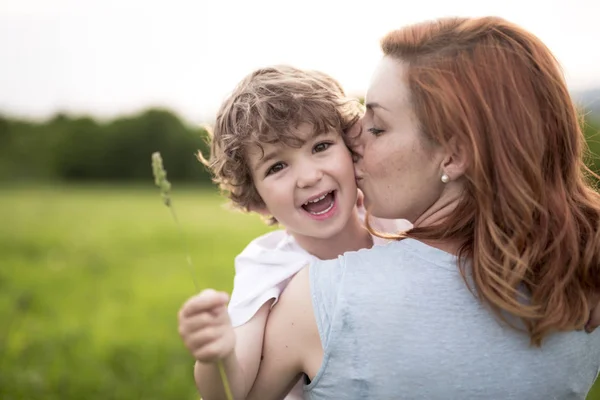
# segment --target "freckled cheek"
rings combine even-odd
[[[374,157],[369,160],[370,161],[365,163],[365,169],[368,174],[372,177],[377,178],[383,178],[387,176],[389,167],[386,160],[381,158]]]
[[[385,175],[389,162],[389,149],[386,148],[386,144],[383,140],[379,139],[379,142],[371,143],[366,146],[365,149],[363,161],[365,172],[374,177],[381,177]]]

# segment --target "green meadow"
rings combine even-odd
[[[181,226],[181,232],[162,203],[157,189],[150,184],[143,186],[27,186],[2,188],[0,194],[0,366],[0,400],[141,399],[197,399],[192,376],[193,361],[181,343],[177,332],[176,315],[183,301],[196,292],[192,275],[196,277],[200,288],[210,287],[230,291],[232,286],[234,256],[254,237],[269,230],[259,218],[228,210],[214,190],[175,186],[173,197]],[[588,399],[600,400],[599,385]],[[185,261],[188,251],[194,264],[192,272]]]
[[[181,304],[196,291],[186,257],[188,250],[194,264],[194,274],[199,286],[231,290],[233,274],[233,257],[254,237],[268,230],[259,218],[227,210],[216,193],[192,189],[174,190],[173,196],[183,235],[162,203],[157,189],[149,185],[145,187],[58,187],[3,189],[0,198],[0,321],[0,398],[4,400],[21,399],[197,399],[191,373],[193,361],[182,345],[177,332],[176,315]]]

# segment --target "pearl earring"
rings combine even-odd
[[[441,181],[444,183],[448,183],[450,180],[449,176],[445,173],[441,176]]]

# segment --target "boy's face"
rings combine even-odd
[[[295,134],[306,142],[301,147],[295,148],[283,144],[277,145],[267,144],[263,145],[264,155],[258,146],[251,146],[248,150],[247,154],[255,186],[265,204],[265,209],[257,211],[269,214],[276,218],[291,234],[314,238],[326,239],[340,233],[350,219],[356,203],[357,190],[351,156],[340,134],[335,131],[315,136],[311,124],[301,124]]]

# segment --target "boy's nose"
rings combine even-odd
[[[323,177],[323,173],[321,169],[317,168],[311,168],[305,167],[305,168],[298,170],[297,185],[300,188],[304,188],[313,186],[317,184]]]

